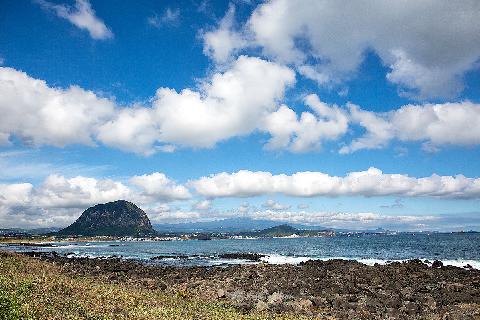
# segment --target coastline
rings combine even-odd
[[[69,258],[53,253],[30,252],[22,255],[2,252],[0,257],[15,256],[59,267],[62,273],[70,277],[87,278],[116,285],[133,285],[149,290],[159,290],[171,295],[177,295],[182,292],[208,303],[223,303],[246,315],[260,313],[269,315],[292,314],[299,316],[327,318],[402,318],[443,319],[444,317],[473,319],[480,316],[480,271],[449,266],[443,266],[439,261],[428,265],[419,260],[415,260],[370,266],[351,260],[308,261],[297,265],[285,264],[279,265],[262,263],[250,265],[233,265],[218,267],[178,267],[155,265],[146,265],[135,261],[116,258],[97,259],[85,258]]]
[[[312,260],[326,261],[331,260],[352,260],[371,266],[377,264],[385,265],[394,262],[402,263],[416,258],[429,265],[437,260],[448,266],[480,270],[480,262],[478,250],[475,244],[480,238],[475,234],[438,234],[432,235],[365,235],[358,237],[298,238],[215,239],[207,241],[197,239],[182,239],[166,241],[149,238],[95,237],[57,238],[52,237],[10,238],[0,238],[0,250],[19,252],[31,251],[44,252],[56,251],[58,254],[70,257],[103,258],[120,258],[167,266],[216,266],[236,264],[266,263],[271,264],[296,264]],[[405,249],[416,245],[419,249],[409,251]],[[298,247],[294,252],[287,248]],[[440,242],[441,248],[435,245]]]

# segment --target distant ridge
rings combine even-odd
[[[287,236],[295,234],[301,231],[287,224],[281,224],[283,225],[279,225],[262,230],[255,232],[254,234],[258,236],[269,237],[276,237]]]
[[[109,202],[104,204],[98,204],[85,210],[79,218],[74,223],[58,232],[57,235],[74,236],[146,236],[155,235],[156,233],[152,226],[150,221],[145,212],[134,204],[124,200],[118,200],[113,202]]]
[[[155,224],[154,227],[157,232],[164,233],[189,233],[204,232],[235,233],[257,231],[277,226],[281,224],[280,221],[259,219],[254,219],[247,217],[237,217],[233,218],[219,219],[213,221],[199,222],[168,223],[160,224]],[[328,228],[320,226],[315,226],[289,223],[289,225],[295,228],[305,230],[323,230]]]
[[[247,232],[239,234],[239,235],[243,236],[260,237],[264,238],[277,237],[304,236],[308,237],[313,236],[330,236],[335,234],[335,232],[331,230],[323,229],[325,230],[312,230],[298,229],[288,224],[279,225],[265,229],[251,232]]]

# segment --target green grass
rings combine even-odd
[[[278,315],[253,313],[249,314],[243,314],[225,303],[205,301],[197,297],[193,297],[183,292],[168,293],[159,289],[148,289],[134,283],[124,284],[114,284],[100,278],[77,276],[73,277],[63,272],[61,266],[52,263],[14,254],[0,252],[0,320],[32,319],[180,319],[307,319],[295,315]]]

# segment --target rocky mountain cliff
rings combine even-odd
[[[145,212],[134,204],[124,200],[117,200],[117,201],[96,205],[85,210],[79,218],[72,224],[66,228],[61,230],[56,234],[60,235],[85,236],[148,236],[156,233],[152,226],[150,221]]]

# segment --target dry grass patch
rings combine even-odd
[[[33,319],[182,319],[306,319],[298,316],[258,314],[242,314],[231,306],[218,302],[207,302],[181,293],[173,294],[157,289],[148,289],[132,284],[115,284],[96,278],[81,276],[71,276],[62,272],[61,266],[16,254],[0,252],[0,320]]]

